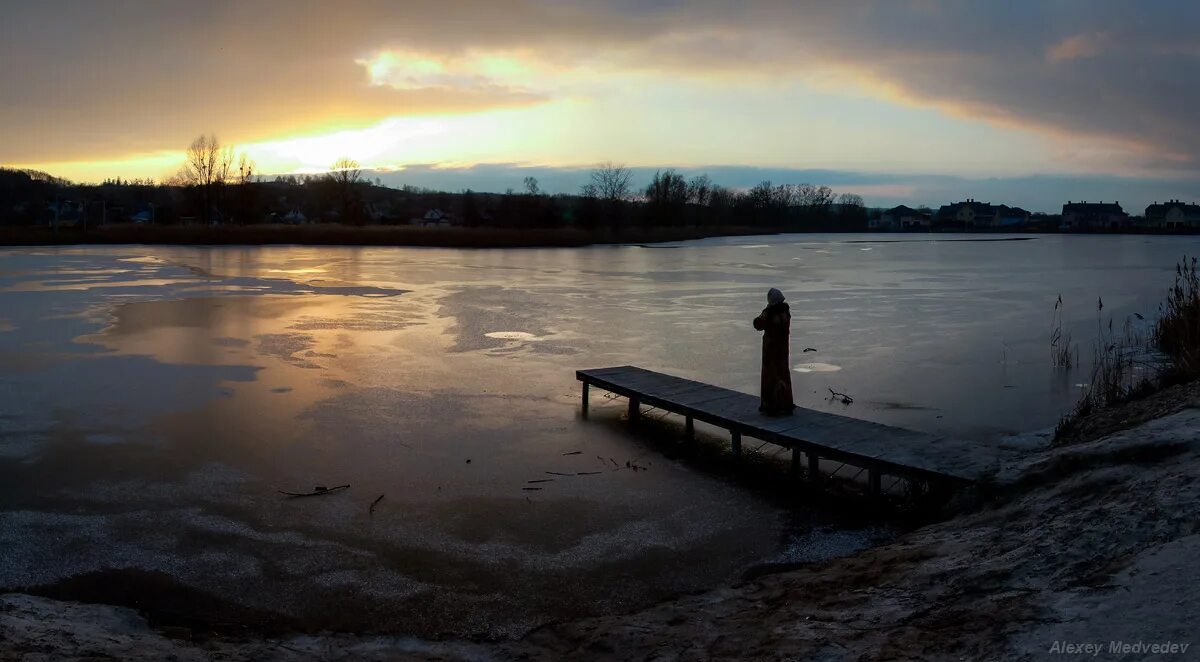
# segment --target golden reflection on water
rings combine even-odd
[[[286,443],[303,433],[302,414],[319,403],[343,395],[349,389],[383,388],[426,392],[451,380],[445,375],[452,371],[443,357],[450,344],[445,334],[452,321],[439,318],[427,307],[411,301],[323,295],[240,295],[126,303],[113,310],[110,324],[100,332],[79,338],[80,342],[97,344],[118,355],[149,355],[164,364],[252,366],[258,369],[254,381],[227,385],[234,393],[212,405],[217,410],[204,412],[221,422],[220,435],[232,440],[256,440],[252,444]],[[344,430],[347,454],[354,454],[353,430]]]

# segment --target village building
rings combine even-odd
[[[1062,208],[1062,219],[1060,228],[1066,230],[1115,230],[1125,228],[1128,224],[1128,216],[1117,202],[1108,203],[1100,202],[1078,202],[1068,201]]]
[[[430,209],[420,218],[411,219],[410,224],[425,227],[447,227],[451,225],[451,219],[450,215],[440,209]]]
[[[932,216],[930,212],[911,208],[905,205],[901,205],[884,211],[878,218],[868,220],[868,228],[879,230],[903,230],[929,228],[932,223]]]
[[[384,222],[395,217],[395,210],[391,201],[386,200],[380,201],[368,201],[363,204],[363,212],[371,221],[378,222]]]
[[[52,203],[46,205],[47,216],[44,224],[49,227],[74,227],[81,226],[84,222],[86,213],[84,203],[65,200]]]
[[[294,208],[279,218],[283,223],[291,225],[303,225],[308,223],[308,219],[305,214],[296,208]]]
[[[1151,229],[1174,230],[1192,229],[1200,227],[1200,205],[1192,203],[1184,203],[1178,200],[1170,200],[1163,203],[1154,202],[1145,209],[1144,226]]]
[[[966,200],[941,206],[936,215],[937,224],[950,227],[967,228],[985,228],[996,227],[998,223],[1000,206],[977,201],[972,198]]]
[[[1005,228],[1023,227],[1030,225],[1031,213],[1023,208],[1004,205],[998,205],[994,227]]]

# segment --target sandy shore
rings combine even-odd
[[[29,659],[107,656],[153,659],[554,659],[566,656],[599,659],[1052,659],[1066,645],[1099,645],[1102,659],[1193,659],[1200,649],[1200,596],[1200,522],[1200,412],[1194,386],[1174,390],[1110,416],[1115,433],[1056,446],[1047,439],[1019,453],[1001,472],[998,493],[981,507],[861,553],[662,604],[642,612],[543,626],[517,642],[428,642],[397,637],[309,636],[266,638],[257,635],[204,637],[183,629],[154,630],[132,609],[62,602],[18,594],[0,595],[0,659]],[[1154,644],[1177,653],[1146,657]],[[1158,417],[1137,422],[1150,407]]]

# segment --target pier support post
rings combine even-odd
[[[638,399],[631,397],[628,404],[628,416],[630,423],[635,423],[640,413],[640,403]]]
[[[871,496],[877,498],[881,496],[881,475],[879,471],[871,468],[868,472],[869,482],[869,491]]]
[[[685,439],[690,442],[690,441],[694,441],[695,432],[694,429],[694,418],[688,415],[685,419]]]
[[[808,468],[808,476],[810,481],[815,484],[820,483],[819,458],[815,452],[807,452]]]
[[[801,462],[801,453],[794,445],[791,451],[791,472],[793,476],[797,476],[800,474]]]
[[[731,439],[732,453],[735,458],[741,458],[741,432],[736,430],[731,430]]]
[[[588,417],[589,409],[589,385],[586,381],[582,383],[582,417],[586,419]]]

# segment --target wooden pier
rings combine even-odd
[[[807,457],[808,473],[812,480],[820,480],[819,462],[823,459],[862,468],[868,472],[868,487],[873,494],[880,494],[883,475],[921,482],[960,485],[985,481],[997,468],[996,455],[989,446],[962,441],[809,409],[797,408],[791,416],[768,416],[758,412],[759,398],[748,394],[631,366],[576,371],[577,379],[582,382],[582,413],[587,417],[589,406],[589,388],[594,387],[629,398],[629,420],[634,421],[639,416],[641,404],[685,416],[685,436],[693,438],[695,420],[729,430],[733,455],[740,456],[743,435],[791,449],[792,470],[799,472],[802,454]]]

